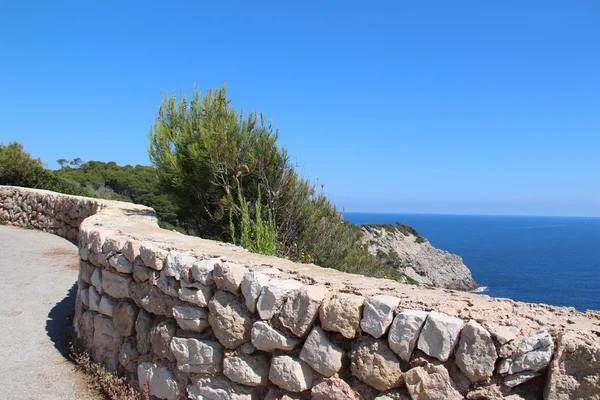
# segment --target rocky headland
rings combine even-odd
[[[418,283],[443,288],[470,291],[480,286],[473,279],[470,271],[459,256],[434,247],[413,228],[400,224],[393,225],[387,224],[383,225],[362,225],[363,241],[367,246],[370,253],[374,255],[383,262],[393,265],[401,275],[400,280],[409,283]]]

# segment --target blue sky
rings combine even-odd
[[[160,100],[160,90],[191,91],[194,83],[203,89],[227,83],[234,106],[263,112],[280,131],[280,140],[307,177],[324,184],[326,193],[346,211],[488,214],[600,216],[600,3],[596,1],[440,1],[337,2],[143,2],[1,2],[0,11],[0,142],[20,141],[30,153],[54,168],[58,158],[113,161],[123,164],[148,164],[147,136]]]

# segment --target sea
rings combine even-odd
[[[475,292],[494,297],[508,298],[519,301],[573,307],[580,311],[589,309],[600,310],[600,218],[572,217],[451,215],[416,214],[348,213],[343,214],[347,221],[356,224],[401,222],[413,227],[434,246],[461,256],[466,266],[471,270],[474,280],[482,286]]]

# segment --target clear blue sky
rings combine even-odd
[[[202,88],[216,87],[226,81],[234,106],[263,112],[279,128],[281,142],[308,177],[325,184],[325,192],[347,211],[489,214],[600,216],[600,1],[451,1],[370,2],[361,1],[245,2],[17,1],[0,3],[0,142],[20,141],[30,153],[54,168],[58,158],[112,161],[122,164],[148,164],[147,137],[163,90],[190,90],[195,82]]]

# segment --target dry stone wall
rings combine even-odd
[[[572,309],[522,303],[456,291],[427,288],[342,273],[312,265],[291,263],[285,260],[253,254],[232,245],[190,237],[158,228],[152,209],[130,204],[68,196],[45,191],[0,186],[0,222],[21,226],[29,226],[70,238],[78,238],[80,269],[74,324],[77,335],[94,360],[128,377],[133,385],[159,399],[388,399],[600,399],[600,314],[594,312],[580,313]]]

